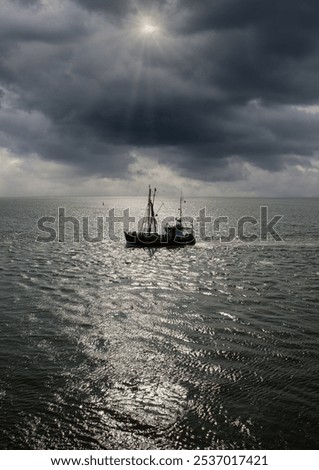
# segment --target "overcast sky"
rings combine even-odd
[[[188,195],[251,196],[319,196],[319,0],[0,0],[0,196],[67,195],[145,195],[149,183],[157,185],[162,194],[174,195],[183,184]]]

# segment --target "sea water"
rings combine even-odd
[[[124,242],[122,221],[115,221],[111,240],[109,223],[104,223],[102,240],[90,243],[83,238],[83,218],[87,217],[92,238],[98,227],[98,217],[106,219],[113,208],[119,218],[127,207],[136,219],[144,215],[145,200],[120,198],[12,199],[1,198],[0,203],[0,407],[1,412],[0,449],[318,449],[319,421],[319,223],[319,199],[190,199],[183,207],[184,213],[196,219],[203,207],[210,218],[228,217],[229,224],[221,224],[217,232],[212,223],[206,223],[204,234],[196,222],[197,242],[195,246],[172,250],[127,249]],[[246,215],[256,218],[256,225],[246,224],[247,233],[255,233],[259,237],[250,243],[237,238],[227,243],[222,237]],[[269,221],[275,214],[284,216],[275,227],[282,241],[276,241],[270,234],[267,241],[260,239],[260,207],[268,207]],[[71,221],[65,224],[65,242],[58,241],[58,209],[79,221],[75,236]],[[36,241],[39,236],[49,237],[37,227],[40,217],[52,217],[44,224],[54,229],[57,235],[52,242]],[[176,216],[179,200],[165,199],[159,217]]]

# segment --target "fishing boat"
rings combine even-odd
[[[183,202],[182,193],[180,200],[179,216],[173,225],[167,224],[163,227],[163,231],[161,234],[158,229],[158,223],[154,209],[156,192],[156,188],[152,191],[151,186],[149,186],[148,199],[145,217],[142,219],[141,228],[136,231],[128,232],[124,232],[126,241],[128,246],[143,247],[181,247],[187,245],[194,245],[196,242],[193,231],[193,227],[191,223],[187,225],[183,219],[182,212],[182,206]]]

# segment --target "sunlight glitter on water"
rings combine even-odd
[[[127,250],[122,243],[53,243],[48,246],[34,243],[34,216],[25,232],[6,229],[2,218],[0,290],[4,307],[0,318],[2,335],[1,357],[4,373],[0,383],[0,404],[4,422],[0,441],[3,448],[297,448],[315,444],[318,428],[316,417],[318,361],[318,246],[314,237],[306,244],[291,238],[288,219],[286,229],[289,241],[282,244],[221,244],[217,242],[200,242],[194,247],[175,251],[159,250],[150,256],[147,250]],[[83,213],[88,210],[96,213],[102,210],[93,199],[88,203],[76,200],[67,210]],[[35,212],[30,200],[22,208],[26,221],[29,207]],[[48,213],[55,212],[57,202],[48,201]],[[238,205],[226,200],[230,211],[236,212]],[[38,201],[40,214],[47,210]],[[317,206],[308,209],[311,219]],[[202,202],[194,200],[191,205],[201,207]]]

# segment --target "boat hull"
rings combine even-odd
[[[193,234],[189,234],[180,236],[176,235],[174,238],[170,238],[167,234],[162,235],[157,233],[153,233],[149,234],[141,232],[124,232],[126,241],[130,246],[145,247],[180,247],[190,245],[195,245],[195,239]]]

